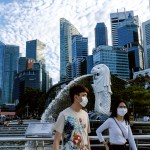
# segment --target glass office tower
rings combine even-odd
[[[100,46],[94,49],[93,50],[93,64],[94,66],[100,64],[104,64],[108,66],[110,70],[111,74],[113,74],[123,79],[129,79],[129,75],[128,52],[121,47],[105,46]]]
[[[42,42],[37,39],[35,40],[27,41],[26,44],[26,57],[28,58],[32,58],[36,60],[37,61],[41,61],[43,65],[44,63],[45,65],[45,58],[46,48],[45,50],[46,45]]]
[[[146,20],[148,21],[143,22],[142,26],[143,30],[143,40],[144,54],[144,63],[145,69],[146,69],[150,68],[150,20]]]
[[[73,36],[72,37],[72,79],[73,79],[82,75],[81,72],[81,61],[85,58],[87,57],[88,53],[88,38],[82,37],[82,35],[75,35]]]
[[[27,62],[27,57],[19,57],[18,62],[18,69],[17,73],[19,73],[25,70],[26,70]]]
[[[112,13],[110,14],[111,24],[111,29],[112,41],[112,45],[115,46],[119,46],[118,43],[118,36],[117,27],[119,23],[127,19],[129,15],[130,16],[134,16],[133,11],[123,11],[125,12],[120,12]]]
[[[46,45],[42,42],[36,39],[37,40],[27,41],[26,44],[26,56],[27,58],[31,58],[35,59],[36,62],[41,62],[42,64],[42,91],[46,91],[46,61],[45,57],[46,49],[45,50]]]
[[[3,79],[4,75],[3,77],[4,70],[3,72],[4,69],[3,66],[4,68],[3,64],[4,58],[4,50],[5,46],[4,43],[0,42],[0,104],[2,104],[3,88]]]
[[[143,50],[141,46],[139,38],[140,36],[139,29],[138,16],[132,17],[134,16],[129,16],[126,20],[119,23],[117,27],[118,37],[118,45],[124,47],[128,52],[129,65],[130,73],[130,77],[132,80],[133,76],[133,73],[142,69],[143,69]]]
[[[108,40],[107,29],[106,25],[102,22],[103,23],[97,23],[96,27],[95,28],[95,48],[99,46],[100,45],[108,45]]]
[[[72,62],[72,35],[78,35],[79,33],[77,29],[67,20],[65,18],[61,18],[60,21],[60,81],[65,81],[67,78],[66,73],[67,67],[66,69],[67,65],[67,64]]]
[[[8,103],[12,103],[12,95],[13,91],[14,77],[17,72],[17,64],[19,56],[19,46],[11,45],[5,45],[4,56],[3,65],[4,63],[4,69],[3,86],[3,98],[2,103],[4,104]]]

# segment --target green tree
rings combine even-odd
[[[23,94],[20,96],[19,103],[16,108],[16,114],[21,117],[25,115],[25,113],[27,117],[27,108],[28,110],[28,116],[32,116],[32,117],[36,114],[38,114],[40,116],[43,112],[45,108],[46,93],[44,92],[39,91],[38,89],[26,88]]]

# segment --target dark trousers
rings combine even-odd
[[[127,149],[126,145],[110,145],[110,146],[109,150],[127,150]]]

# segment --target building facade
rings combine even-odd
[[[42,90],[42,67],[41,63],[39,63],[35,62],[34,64],[33,62],[33,66],[32,69],[27,69],[15,75],[14,79],[13,96],[13,102],[19,101],[20,96],[24,93],[25,89],[25,88],[29,88]]]
[[[144,76],[149,76],[150,78],[150,68],[148,69],[142,70],[135,72],[134,71],[133,79],[134,79],[139,76],[141,75]]]
[[[46,49],[45,50],[46,45],[42,42],[36,39],[37,40],[27,41],[26,44],[26,57],[28,58],[35,59],[35,62],[40,62],[42,65],[42,91],[46,91],[46,61],[45,57]]]
[[[17,72],[17,66],[19,55],[19,46],[11,45],[5,45],[4,52],[3,67],[4,67],[3,72],[3,88],[2,103],[4,104],[8,103],[12,103],[12,95],[13,91],[14,77]]]
[[[128,51],[129,66],[130,72],[130,76],[131,80],[133,78],[133,74],[135,71],[139,71],[139,70],[143,69],[143,49],[140,42],[139,38],[140,36],[139,29],[139,25],[138,16],[134,16],[136,17],[130,15],[126,20],[119,23],[117,27],[118,37],[118,45],[122,47]]]
[[[115,46],[119,46],[118,43],[118,36],[117,27],[120,22],[124,21],[130,16],[134,16],[134,15],[133,11],[129,11],[119,12],[117,11],[116,13],[112,13],[110,14],[111,24],[111,29],[112,41],[112,45]]]
[[[91,74],[91,71],[93,67],[93,55],[89,55],[81,61],[81,75],[90,74]]]
[[[26,44],[26,57],[28,58],[32,58],[36,60],[34,61],[41,61],[43,65],[44,64],[46,63],[45,55],[46,51],[45,47],[47,46],[45,44],[37,39],[35,40],[27,41]]]
[[[72,79],[73,79],[77,77],[81,76],[81,63],[82,59],[86,58],[88,55],[88,38],[82,37],[82,35],[74,35],[76,36],[72,36]]]
[[[144,55],[144,65],[145,69],[146,69],[150,68],[150,20],[145,21],[147,22],[143,22],[142,26],[143,32],[143,41]]]
[[[121,47],[105,46],[100,46],[94,49],[93,50],[93,64],[94,66],[100,64],[104,64],[108,66],[110,70],[111,74],[113,74],[123,79],[129,79],[129,74],[128,57],[128,52],[123,50],[123,48]]]
[[[5,44],[1,42],[0,43],[0,104],[4,103],[3,102],[3,85],[4,71],[4,52]]]
[[[65,81],[66,79],[66,67],[68,63],[72,63],[72,49],[71,51],[72,47],[72,35],[78,35],[79,33],[77,29],[67,20],[65,18],[61,18],[60,21],[60,81]]]
[[[105,24],[106,23],[101,22],[103,23],[97,23],[96,27],[95,28],[95,48],[99,46],[100,45],[108,45],[108,39],[107,28]]]

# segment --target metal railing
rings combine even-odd
[[[28,146],[28,144],[25,144],[26,142],[33,141],[35,144],[33,148],[36,150],[39,150],[39,148],[42,148],[42,150],[46,150],[46,148],[52,149],[53,138],[44,138],[38,137],[40,138],[34,137],[0,137],[0,143],[4,143],[6,142],[8,143],[15,142],[13,143],[18,142],[24,142],[24,144],[20,145],[15,145],[17,144],[11,145],[0,145],[0,149],[2,148],[6,148],[7,146],[7,150],[9,148],[27,148]],[[135,141],[138,148],[143,147],[147,148],[145,149],[150,149],[150,143],[145,141],[148,141],[146,140],[150,141],[150,135],[134,135]],[[96,136],[90,136],[91,146],[91,148],[98,147],[104,147],[104,145],[100,143],[99,144],[93,144],[92,145],[92,141],[97,141],[97,143],[98,143],[98,137]],[[109,136],[104,136],[105,139],[109,138],[107,137]],[[143,140],[146,142],[141,143],[141,139],[143,142]]]

